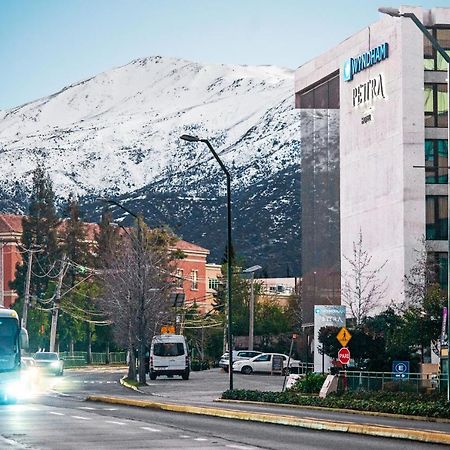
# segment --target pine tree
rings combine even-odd
[[[79,206],[77,200],[70,195],[66,211],[68,217],[64,222],[64,226],[61,235],[63,242],[62,248],[71,264],[68,268],[65,283],[71,288],[75,283],[80,274],[80,266],[85,266],[89,265],[90,254],[89,250],[89,246],[86,240],[86,234],[84,224],[81,220],[79,210]]]
[[[42,168],[38,167],[33,174],[33,183],[28,215],[23,217],[22,222],[23,231],[22,232],[23,262],[17,265],[15,279],[11,286],[19,295],[23,299],[27,269],[31,250],[40,250],[33,253],[32,274],[30,289],[30,293],[39,296],[45,295],[48,289],[50,280],[56,276],[59,268],[55,263],[59,257],[57,234],[57,229],[59,222],[56,212],[55,203],[55,197],[51,180]]]

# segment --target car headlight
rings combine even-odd
[[[60,364],[60,362],[59,361],[55,361],[51,363],[51,367],[54,368],[59,368]]]

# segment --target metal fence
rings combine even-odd
[[[109,354],[100,352],[91,352],[91,364],[96,364],[100,365],[107,364],[126,364],[126,352],[110,352]],[[73,367],[80,367],[88,365],[88,352],[60,352],[60,358],[64,360],[64,364],[66,368]]]
[[[354,391],[358,390],[373,391],[387,390],[388,391],[413,392],[420,392],[434,390],[441,388],[440,378],[438,374],[409,373],[405,378],[400,378],[398,373],[392,372],[346,371],[339,371],[339,390],[347,390]]]

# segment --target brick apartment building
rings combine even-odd
[[[209,309],[213,298],[207,294],[208,282],[206,272],[206,262],[209,250],[183,240],[179,240],[174,247],[184,253],[185,258],[176,261],[176,274],[183,279],[179,287],[185,293],[185,301],[187,305],[195,303],[199,306],[199,310],[203,312]],[[22,234],[22,215],[0,214],[0,305],[9,308],[17,300],[17,294],[9,286],[10,282],[14,280],[16,264],[22,260],[19,246]],[[91,243],[95,242],[95,237],[99,230],[98,225],[94,223],[85,223],[86,240]]]

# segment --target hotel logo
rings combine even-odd
[[[351,58],[344,63],[343,68],[343,81],[351,81],[356,73],[360,72],[378,63],[383,60],[387,59],[389,55],[389,47],[387,42],[386,42],[360,55],[355,58]]]

